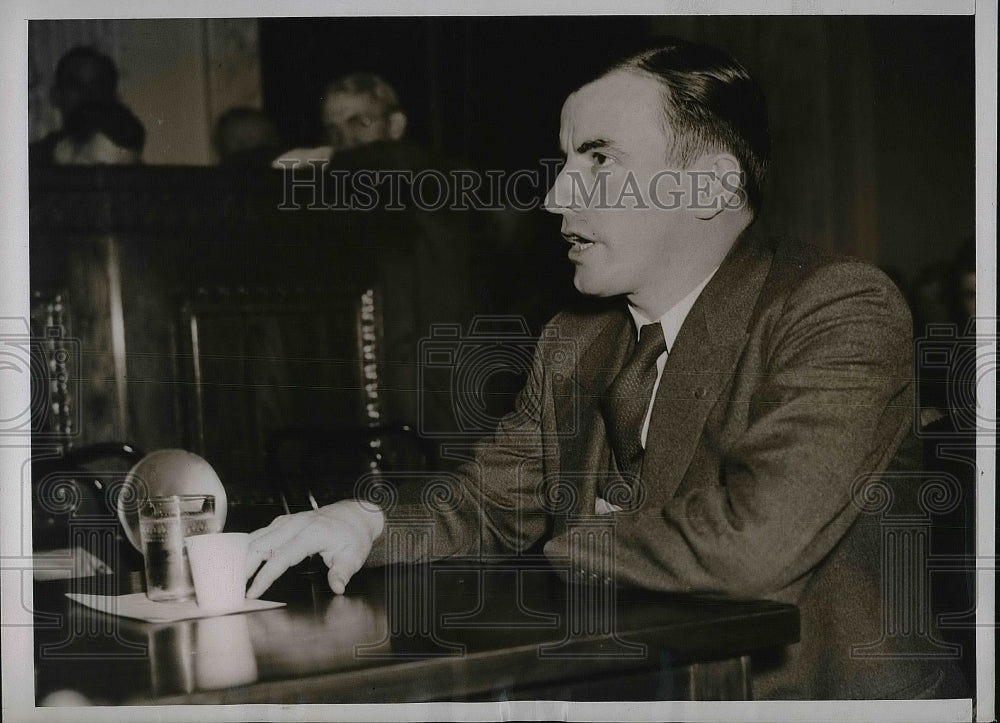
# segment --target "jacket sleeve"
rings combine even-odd
[[[879,271],[859,263],[845,262],[821,267],[789,294],[770,329],[764,366],[749,402],[748,424],[731,445],[719,451],[719,479],[696,480],[661,508],[614,514],[615,540],[611,567],[618,582],[659,590],[758,598],[782,589],[811,571],[845,534],[861,509],[852,500],[853,485],[859,476],[884,471],[912,422],[911,330],[909,312],[897,291]],[[544,549],[548,555],[568,556],[572,537],[564,535],[551,540]]]
[[[544,535],[548,527],[542,483],[548,458],[554,460],[559,452],[551,429],[545,425],[553,418],[551,395],[542,393],[545,386],[544,344],[540,343],[533,356],[532,368],[511,412],[502,419],[495,432],[476,443],[472,458],[453,473],[429,473],[426,479],[408,485],[391,504],[380,504],[386,514],[386,529],[376,541],[366,562],[367,566],[460,556],[509,555],[527,548]],[[427,546],[389,546],[393,530],[412,530],[421,525],[432,534]]]

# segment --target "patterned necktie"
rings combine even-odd
[[[639,341],[630,358],[610,386],[603,400],[604,416],[607,421],[610,441],[620,473],[637,475],[641,466],[643,451],[641,440],[641,432],[646,413],[649,407],[657,376],[656,361],[667,349],[660,322],[641,326]]]

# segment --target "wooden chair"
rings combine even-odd
[[[355,482],[369,471],[433,468],[437,463],[433,448],[419,437],[406,419],[387,418],[380,382],[382,324],[379,293],[373,287],[334,290],[305,285],[298,288],[270,287],[204,290],[181,304],[179,359],[182,394],[181,412],[188,448],[207,459],[219,474],[230,496],[228,529],[252,529],[268,523],[275,515],[329,503],[350,496]]]

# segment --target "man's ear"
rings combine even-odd
[[[407,116],[401,111],[395,111],[389,115],[388,135],[391,140],[396,141],[400,140],[403,136],[405,132],[407,124]]]
[[[704,220],[712,219],[724,210],[738,210],[743,205],[742,170],[738,160],[729,153],[705,154],[696,165],[699,174],[705,180],[695,183],[695,202],[693,207],[697,218]]]

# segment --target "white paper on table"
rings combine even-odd
[[[113,615],[157,623],[164,623],[187,619],[201,618],[271,609],[284,606],[286,603],[254,599],[245,599],[243,608],[233,611],[207,611],[198,607],[195,600],[161,602],[149,600],[144,592],[116,596],[70,593],[65,593],[70,599],[87,607]]]

